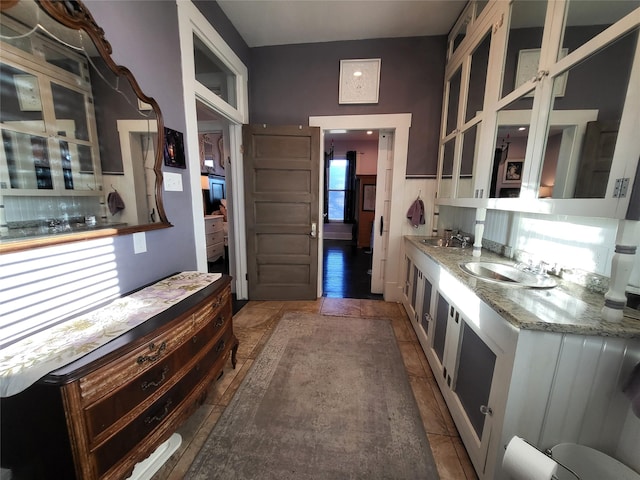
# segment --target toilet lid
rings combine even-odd
[[[579,476],[581,480],[603,480],[607,479],[616,480],[640,480],[640,475],[625,465],[600,451],[581,445],[570,443],[563,443],[555,446],[551,449],[553,459],[573,470]],[[558,467],[557,476],[558,480],[575,480],[577,479],[562,467]]]

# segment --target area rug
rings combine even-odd
[[[217,479],[439,479],[417,407],[394,335],[390,320],[325,316],[291,312],[284,315],[198,454],[185,478],[206,480]]]

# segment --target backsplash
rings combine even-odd
[[[7,214],[6,220],[10,227],[14,226],[18,228],[24,226],[25,222],[29,225],[33,223],[39,224],[43,221],[56,220],[65,220],[69,221],[76,218],[83,218],[88,215],[95,215],[99,218],[103,208],[101,202],[103,197],[93,196],[67,196],[57,197],[55,202],[48,201],[50,197],[11,196],[7,195],[4,199],[6,211],[14,214],[14,216]]]

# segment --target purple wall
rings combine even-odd
[[[209,0],[194,0],[193,3],[205,17],[212,26],[225,40],[228,45],[246,66],[249,68],[250,50],[246,43],[228,18],[216,2]]]
[[[249,88],[250,123],[308,125],[308,116],[412,113],[407,166],[407,175],[435,175],[437,170],[437,151],[442,102],[446,41],[443,36],[304,44],[251,48]],[[381,58],[379,103],[375,105],[339,105],[338,100],[340,59]]]

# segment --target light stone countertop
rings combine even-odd
[[[547,289],[524,288],[486,281],[467,274],[460,268],[459,263],[471,261],[488,261],[513,265],[514,261],[483,249],[480,257],[472,257],[472,247],[463,249],[431,246],[420,241],[431,237],[419,236],[404,236],[407,241],[431,258],[455,278],[465,285],[506,320],[516,327],[522,329],[564,333],[631,338],[640,338],[640,312],[627,307],[624,312],[623,320],[619,323],[605,322],[601,317],[601,311],[604,304],[604,295],[590,292],[580,285],[554,277],[558,284],[555,288]]]

